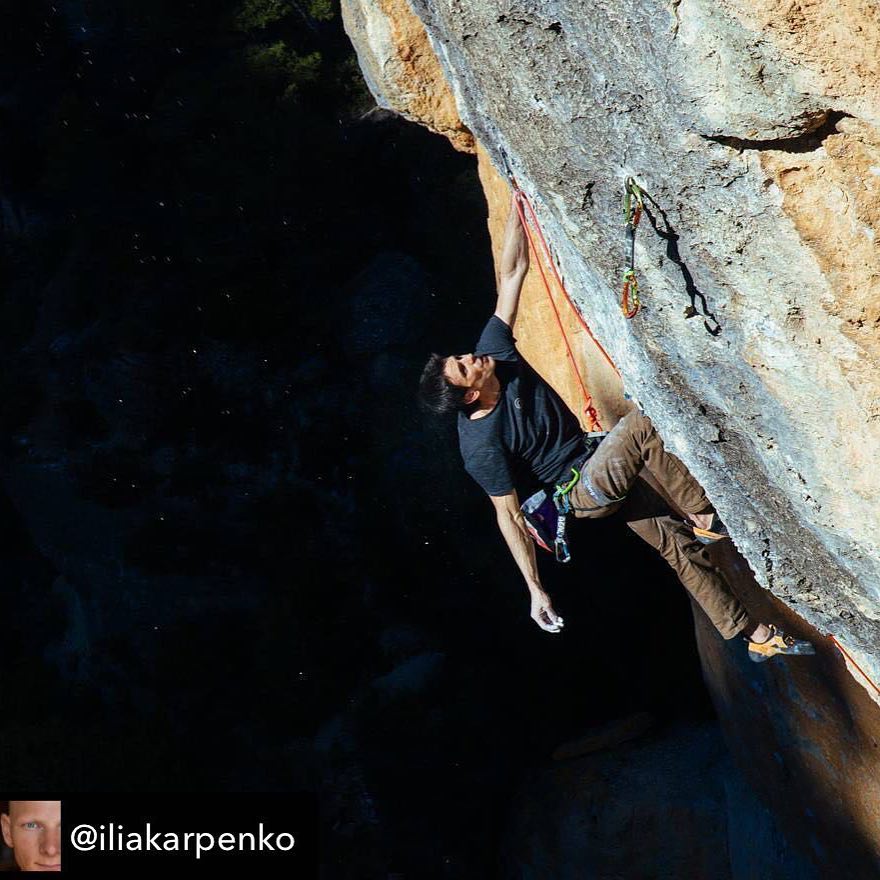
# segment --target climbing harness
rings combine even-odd
[[[528,531],[538,545],[552,553],[558,562],[567,563],[572,559],[566,540],[567,515],[572,509],[568,496],[581,478],[581,472],[575,467],[571,467],[571,480],[557,485],[552,495],[543,489],[530,496],[521,506]]]
[[[580,481],[601,507],[622,500],[609,498],[595,489],[585,468],[586,464],[598,447],[600,442],[608,433],[604,432],[589,432],[584,438],[586,452],[571,469],[571,478],[555,486],[552,494],[546,489],[542,489],[530,496],[520,507],[530,535],[540,547],[554,554],[556,560],[563,563],[570,562],[571,556],[566,539],[567,515],[581,509],[572,504],[570,494]]]
[[[627,319],[632,319],[640,311],[641,305],[638,282],[635,272],[635,235],[643,210],[642,190],[631,176],[626,178],[623,207],[625,222],[625,236],[628,252],[629,266],[625,271],[623,277],[623,288],[621,298],[621,310]]]
[[[571,298],[557,268],[533,208],[525,194],[520,188],[513,173],[506,153],[503,148],[499,147],[506,175],[514,191],[514,203],[537,265],[544,288],[565,346],[570,367],[577,381],[584,399],[584,409],[591,432],[602,432],[602,426],[591,396],[578,367],[551,290],[545,269],[545,262],[549,267],[564,297],[583,328],[614,371],[620,374],[607,352],[595,336]],[[543,255],[542,259],[535,241],[535,235],[540,244]]]

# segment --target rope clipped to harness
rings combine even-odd
[[[625,236],[628,252],[629,266],[625,271],[623,277],[623,287],[620,304],[622,312],[627,319],[632,319],[640,311],[641,303],[637,278],[635,272],[635,240],[636,232],[643,210],[642,190],[631,176],[626,178],[623,207],[625,222]]]
[[[603,428],[593,401],[578,367],[549,284],[544,264],[550,267],[556,281],[566,300],[582,326],[611,367],[620,374],[607,352],[595,336],[572,300],[560,275],[533,208],[525,194],[520,188],[511,170],[506,152],[499,147],[506,174],[513,189],[515,206],[535,259],[543,285],[554,314],[557,325],[564,342],[570,367],[580,388],[584,401],[584,410],[591,432],[601,432]],[[544,258],[540,258],[535,239],[535,235],[540,243]]]

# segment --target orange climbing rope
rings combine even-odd
[[[837,639],[835,636],[829,633],[828,637],[831,641],[845,657],[858,671],[880,696],[880,688],[861,667]]]
[[[519,189],[511,175],[510,179],[514,187],[514,198],[517,211],[531,248],[549,301],[566,348],[569,363],[580,387],[585,402],[584,410],[589,420],[591,431],[603,431],[602,426],[591,395],[579,370],[548,281],[544,266],[545,261],[549,265],[557,283],[570,307],[583,327],[607,361],[619,376],[620,374],[607,352],[595,336],[572,300],[557,269],[533,208],[524,193]],[[539,255],[531,227],[526,217],[526,211],[543,250],[544,260]]]

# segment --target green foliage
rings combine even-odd
[[[330,0],[311,0],[308,4],[308,11],[310,16],[316,20],[321,21],[327,21],[332,20],[335,15],[334,3]]]
[[[237,27],[243,31],[263,29],[279,21],[289,14],[293,8],[290,0],[246,0],[235,19]]]
[[[263,30],[285,19],[295,8],[301,16],[316,22],[324,22],[334,20],[336,13],[336,3],[332,0],[308,0],[303,4],[295,0],[245,0],[235,19],[236,28],[243,31]]]
[[[249,65],[259,74],[277,81],[282,85],[284,98],[291,97],[305,87],[315,84],[320,76],[322,57],[318,51],[302,55],[290,48],[285,41],[279,40],[272,43],[250,47],[245,51]]]
[[[364,80],[356,57],[352,54],[338,62],[334,71],[334,82],[340,93],[340,105],[345,107],[353,116],[360,116],[368,112],[376,107],[376,103]]]

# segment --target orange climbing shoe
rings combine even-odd
[[[765,642],[759,643],[748,640],[748,656],[754,662],[764,662],[777,654],[790,655],[811,655],[816,653],[812,644],[804,640],[799,640],[782,632],[770,624],[771,635]]]
[[[707,544],[711,544],[729,537],[728,530],[717,514],[714,514],[709,528],[704,530],[691,523],[694,535],[700,543]]]

